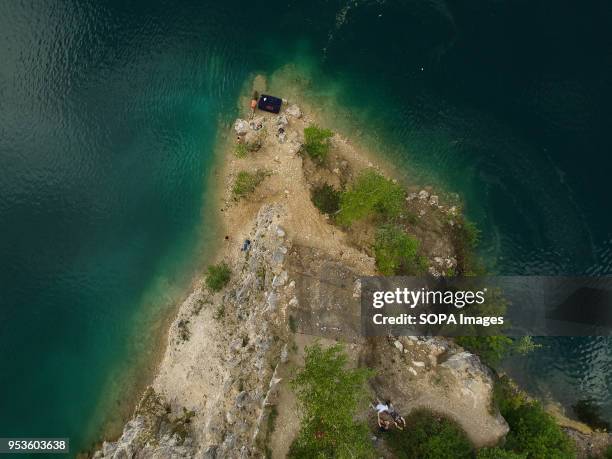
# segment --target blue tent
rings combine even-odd
[[[279,113],[281,108],[282,103],[282,99],[273,96],[262,94],[258,102],[258,107],[260,110],[267,111],[273,113]]]

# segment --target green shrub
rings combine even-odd
[[[455,226],[455,230],[453,233],[453,241],[456,253],[457,261],[457,274],[465,276],[472,276],[485,275],[486,271],[481,261],[475,254],[475,250],[480,241],[480,231],[474,223],[460,216],[459,224]]]
[[[362,172],[357,178],[350,189],[342,193],[340,199],[340,210],[337,216],[338,223],[349,226],[354,221],[376,214],[388,219],[398,217],[405,208],[405,193],[401,187],[372,169],[369,169]]]
[[[268,174],[266,171],[258,170],[254,173],[252,173],[245,171],[240,171],[237,175],[232,189],[233,195],[237,198],[243,197],[253,192],[257,186],[263,181]]]
[[[226,263],[223,262],[217,265],[212,265],[207,268],[206,285],[210,290],[215,292],[219,291],[225,287],[229,281],[231,276],[231,271],[229,267]]]
[[[425,270],[425,262],[424,258],[418,255],[419,241],[415,238],[405,233],[401,228],[393,226],[382,226],[377,232],[374,246],[374,250],[377,268],[382,275],[415,275]]]
[[[476,325],[460,327],[468,336],[460,336],[455,338],[456,343],[479,356],[481,360],[490,366],[494,367],[504,358],[512,354],[526,354],[537,347],[529,337],[514,340],[504,335],[508,324],[492,325],[488,327],[480,327]],[[500,290],[496,288],[489,288],[486,294],[484,303],[470,305],[470,314],[479,317],[486,317],[505,316],[507,309],[507,301]],[[472,289],[483,289],[481,284],[472,284]],[[471,333],[468,333],[465,327],[471,327]]]
[[[462,229],[464,242],[467,247],[471,249],[475,249],[478,245],[480,241],[481,236],[481,232],[474,223],[466,219],[464,219],[462,223]]]
[[[236,157],[240,158],[244,158],[247,156],[248,150],[246,144],[242,143],[237,143],[235,146],[234,153]]]
[[[320,128],[315,125],[311,125],[304,129],[304,136],[305,140],[304,147],[308,155],[313,159],[321,163],[326,160],[330,146],[330,139],[333,135],[332,130]]]
[[[530,400],[521,392],[509,382],[508,378],[502,378],[495,386],[495,400],[502,415],[506,420],[510,428],[504,448],[519,454],[523,454],[532,459],[545,459],[549,458],[562,459],[576,458],[575,448],[571,440],[556,423],[553,417],[546,412],[538,401]]]
[[[324,350],[318,343],[305,348],[305,365],[290,383],[296,394],[301,414],[301,430],[291,446],[288,457],[293,458],[372,458],[373,450],[369,437],[369,431],[366,425],[354,420],[358,406],[367,396],[366,381],[373,374],[368,368],[346,369],[347,357],[341,345],[337,344]]]
[[[311,199],[314,205],[323,213],[333,215],[338,211],[340,202],[340,192],[330,185],[326,184],[312,190],[311,195]]]
[[[525,355],[541,347],[541,345],[535,344],[530,336],[514,339],[504,336],[501,328],[497,327],[497,333],[493,327],[489,336],[463,336],[454,338],[456,343],[479,356],[481,360],[490,366],[495,367],[502,359],[511,355]],[[489,315],[504,315],[503,310]],[[478,313],[474,315],[481,315],[486,316],[486,313]]]
[[[500,448],[496,447],[494,448],[483,448],[478,451],[476,457],[478,459],[527,459],[526,454],[520,454]]]
[[[612,445],[610,445],[604,450],[603,454],[603,458],[606,459],[612,459]]]
[[[411,413],[406,419],[406,427],[403,431],[393,430],[388,433],[387,443],[399,459],[412,459],[416,458],[425,459],[469,459],[473,458],[472,446],[462,429],[453,422],[445,418],[425,410],[418,410]]]
[[[497,365],[500,361],[502,359],[509,354],[512,348],[513,342],[511,338],[501,335],[495,336],[463,336],[455,338],[456,343],[473,353],[478,355],[484,362],[491,366]]]

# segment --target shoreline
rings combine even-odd
[[[105,382],[92,419],[98,423],[98,427],[88,427],[91,434],[86,437],[90,439],[85,445],[85,449],[77,452],[77,457],[89,457],[107,441],[114,441],[120,438],[124,426],[133,415],[146,391],[159,372],[168,344],[170,329],[181,309],[200,286],[206,266],[215,258],[215,254],[210,254],[208,248],[212,246],[221,234],[220,223],[218,219],[211,219],[212,223],[200,224],[197,260],[193,262],[192,273],[174,300],[167,301],[167,306],[156,311],[158,316],[153,324],[154,338],[148,338],[156,349],[147,351],[145,356],[138,356],[138,369],[115,367]],[[212,214],[216,211],[218,196],[218,182],[222,175],[220,171],[223,163],[223,156],[217,153],[222,150],[221,143],[227,140],[220,134],[227,128],[219,122],[217,137],[214,142],[213,150],[214,154],[207,175],[203,179],[206,183],[203,193],[204,197],[201,210],[201,219]],[[106,413],[116,410],[117,405],[121,406],[120,415],[112,416]],[[131,333],[130,341],[135,343],[137,333]],[[114,376],[119,376],[120,382],[116,384]],[[139,314],[145,314],[146,305]],[[147,333],[152,333],[150,326]],[[143,369],[147,374],[142,374]]]

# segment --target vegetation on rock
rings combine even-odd
[[[425,410],[415,410],[406,419],[406,427],[403,431],[393,430],[389,432],[387,443],[399,459],[411,459],[415,458],[430,459],[448,458],[459,459],[471,459],[473,455],[473,447],[460,427],[450,420]]]
[[[464,217],[460,217],[459,222],[453,235],[453,239],[457,260],[457,274],[465,276],[475,276],[487,274],[480,260],[476,257],[475,250],[480,240],[480,231],[475,224]]]
[[[367,396],[366,381],[373,373],[367,368],[346,369],[347,357],[341,345],[337,344],[324,350],[318,343],[305,348],[305,364],[292,381],[291,385],[296,394],[301,412],[301,428],[298,436],[291,446],[288,457],[293,458],[364,458],[372,456],[373,450],[369,437],[369,432],[366,424],[353,420],[360,404]]]
[[[247,146],[243,143],[236,143],[234,151],[234,155],[239,158],[244,158],[247,156],[248,150]]]
[[[502,415],[509,424],[510,430],[503,448],[518,454],[524,454],[528,458],[538,459],[542,458],[570,459],[576,456],[574,445],[570,439],[556,423],[553,417],[544,410],[540,402],[530,399],[509,382],[508,378],[502,378],[495,386],[495,400]]]
[[[355,221],[369,216],[376,215],[389,219],[399,216],[405,207],[405,194],[402,188],[397,184],[381,175],[381,174],[372,169],[367,169],[359,175],[349,190],[342,193],[340,199],[340,208],[337,218],[338,223],[348,226]]]
[[[311,193],[311,198],[314,205],[324,214],[333,215],[339,210],[340,202],[340,192],[330,185],[326,184],[313,189]]]
[[[332,130],[320,128],[316,125],[310,125],[304,129],[304,140],[305,138],[304,148],[307,154],[314,160],[322,164],[326,160],[330,147],[330,139],[333,135]]]
[[[237,198],[243,197],[253,192],[258,185],[263,181],[268,174],[266,171],[258,170],[254,173],[246,171],[241,171],[237,174],[232,190],[233,195]]]
[[[223,262],[216,265],[212,265],[207,268],[207,274],[205,282],[208,289],[214,292],[218,292],[226,286],[230,279],[231,275],[231,271],[228,265],[224,262]]]
[[[377,268],[382,275],[414,275],[424,272],[426,268],[426,260],[418,254],[419,242],[416,238],[405,233],[401,228],[390,225],[385,225],[377,230],[376,238],[374,246],[374,250]]]
[[[494,335],[492,336],[463,336],[455,338],[455,342],[480,357],[482,361],[489,365],[494,366],[504,357],[509,353],[513,343],[512,339],[503,335]]]

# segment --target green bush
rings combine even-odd
[[[500,361],[502,359],[510,353],[513,345],[513,341],[511,338],[501,335],[495,336],[463,336],[455,338],[456,343],[473,353],[478,355],[484,362],[491,366],[497,365]]]
[[[229,267],[226,263],[223,262],[217,265],[212,265],[208,267],[207,271],[206,282],[205,280],[206,285],[210,290],[215,292],[219,291],[225,287],[229,281],[231,276],[231,271]]]
[[[406,419],[406,427],[403,431],[393,430],[388,433],[387,443],[399,459],[412,459],[416,458],[423,459],[469,459],[473,458],[472,446],[462,429],[453,422],[445,418],[425,410],[418,410],[411,413]]]
[[[234,153],[236,157],[240,158],[244,158],[247,156],[248,150],[246,144],[242,143],[237,143],[235,146]]]
[[[537,347],[529,337],[514,340],[504,335],[507,324],[501,325],[491,325],[487,327],[471,326],[471,333],[465,333],[471,336],[461,336],[455,338],[456,343],[479,356],[481,360],[490,366],[494,367],[504,358],[512,354],[526,354]],[[495,288],[488,288],[485,298],[485,302],[481,304],[474,304],[470,306],[470,315],[481,317],[505,316],[507,309],[507,301],[500,290]],[[470,287],[474,289],[480,289],[484,287],[477,282]],[[467,332],[464,325],[460,327]]]
[[[394,218],[400,215],[405,208],[405,194],[402,188],[397,184],[386,178],[374,170],[368,169],[360,174],[355,181],[350,189],[342,193],[340,199],[340,210],[337,216],[338,223],[349,226],[354,221],[376,214],[388,219]]]
[[[612,459],[612,445],[610,445],[604,450],[603,454],[603,458],[606,459]]]
[[[330,185],[326,184],[312,190],[311,197],[313,204],[323,213],[332,215],[338,212],[340,200],[340,192]]]
[[[233,195],[237,198],[243,197],[253,192],[257,186],[263,181],[268,174],[266,171],[258,170],[254,173],[252,173],[245,171],[240,171],[237,175],[232,189]]]
[[[288,457],[293,458],[372,458],[373,450],[369,437],[369,431],[366,425],[354,420],[358,406],[367,396],[366,381],[372,374],[371,370],[362,368],[346,369],[347,357],[339,343],[324,350],[318,343],[305,349],[305,367],[299,371],[290,383],[296,394],[301,413],[301,430],[291,446]]]
[[[524,454],[530,459],[568,459],[576,457],[575,448],[571,440],[556,423],[553,417],[546,412],[538,401],[530,400],[521,392],[509,382],[508,378],[502,378],[495,386],[495,399],[501,414],[506,420],[510,428],[504,448],[519,454]]]
[[[457,274],[465,276],[477,276],[487,274],[481,261],[475,254],[475,250],[480,241],[480,231],[474,223],[461,216],[453,234],[453,239],[457,260]]]
[[[500,448],[496,447],[494,448],[483,448],[478,451],[476,457],[478,459],[527,459],[526,454],[520,454]]]
[[[426,269],[426,264],[424,258],[418,255],[419,241],[413,237],[405,233],[401,228],[393,226],[382,226],[377,232],[374,246],[374,250],[377,268],[382,275],[414,275],[422,272]]]
[[[326,160],[330,146],[330,139],[333,135],[332,130],[320,128],[316,125],[311,125],[304,129],[304,136],[305,140],[304,147],[308,155],[313,159],[321,163]]]
[[[479,356],[481,360],[490,366],[495,367],[502,359],[511,355],[525,355],[541,347],[541,345],[534,343],[532,337],[528,336],[522,337],[518,339],[512,339],[503,335],[503,330],[497,326],[497,333],[493,327],[491,330],[492,334],[488,336],[463,336],[454,338],[456,343]],[[504,315],[503,310],[489,315]],[[477,313],[477,315],[488,315],[485,313]]]

